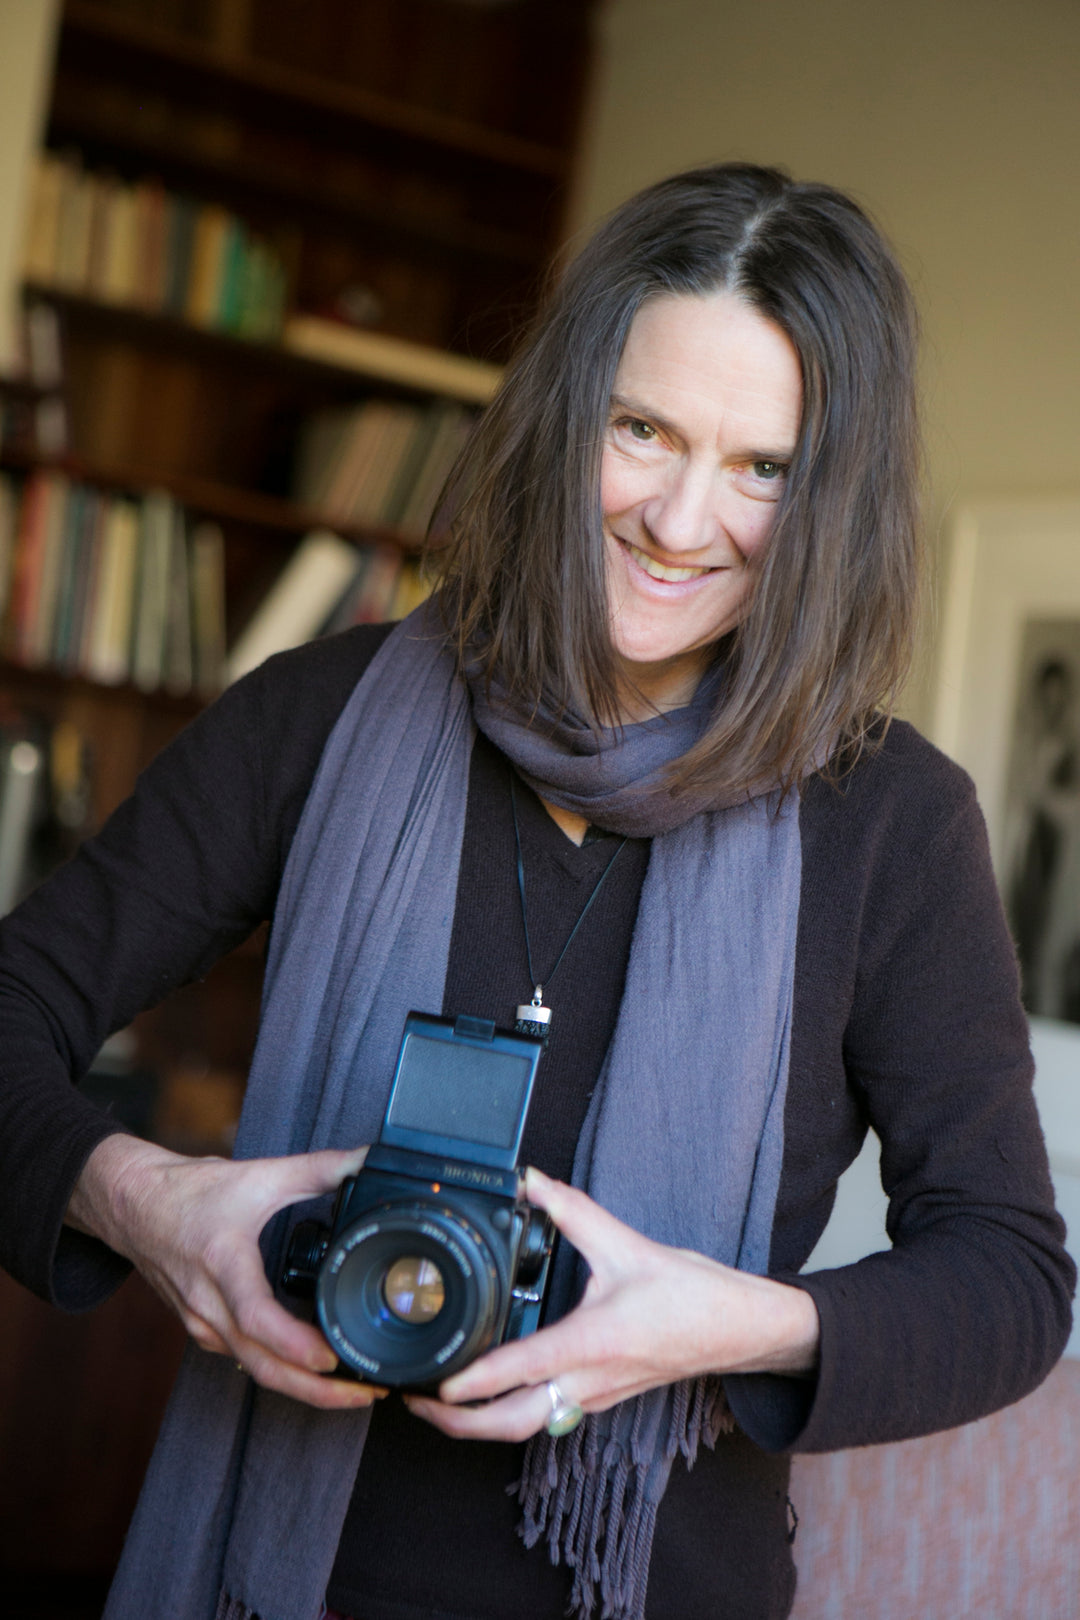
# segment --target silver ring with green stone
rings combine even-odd
[[[585,1415],[582,1407],[578,1404],[567,1401],[555,1381],[548,1381],[547,1391],[552,1410],[545,1426],[549,1436],[556,1438],[567,1435],[579,1426]]]

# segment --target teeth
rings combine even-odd
[[[662,564],[626,541],[627,548],[634,559],[650,577],[661,581],[672,582],[683,582],[713,571],[706,567],[673,567]]]

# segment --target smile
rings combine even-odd
[[[672,567],[659,562],[627,541],[625,541],[626,548],[639,566],[653,579],[674,583],[684,582],[698,578],[714,570],[709,567]]]

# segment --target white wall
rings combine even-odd
[[[46,113],[60,0],[0,0],[0,373],[11,368],[16,356],[16,317],[21,254],[31,155],[40,141]]]

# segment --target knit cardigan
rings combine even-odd
[[[769,1269],[793,1281],[828,1218],[836,1178],[856,1153],[869,1122],[882,1138],[892,1252],[797,1280],[813,1294],[822,1323],[821,1367],[816,1383],[766,1376],[727,1379],[729,1400],[744,1433],[763,1451],[818,1450],[896,1439],[966,1421],[1024,1394],[1046,1374],[1067,1339],[1073,1272],[1063,1249],[1030,1089],[1030,1063],[1011,947],[1003,926],[971,783],[907,727],[894,724],[880,749],[864,758],[839,788],[814,780],[801,802],[803,871],[785,1154]],[[177,984],[196,977],[270,913],[292,834],[327,734],[381,634],[362,629],[275,660],[234,688],[162,755],[100,835],[0,930],[0,1262],[44,1297],[77,1309],[104,1297],[126,1269],[115,1255],[60,1225],[70,1188],[89,1151],[113,1128],[72,1086],[107,1033]],[[773,1549],[770,1580],[778,1595],[762,1615],[785,1612],[784,1552]],[[786,1474],[756,1451],[765,1469],[761,1488],[772,1501]],[[738,1435],[739,1466],[748,1481],[758,1466]],[[652,1584],[665,1581],[663,1555]]]

